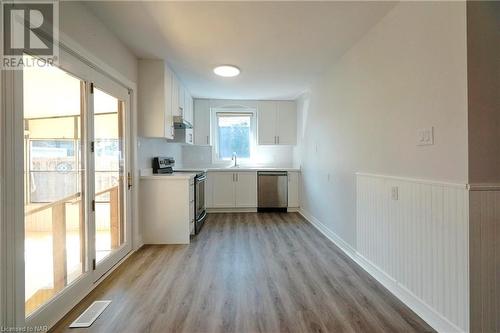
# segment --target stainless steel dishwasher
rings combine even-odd
[[[269,211],[285,211],[286,213],[288,202],[288,177],[286,171],[258,171],[258,212]]]

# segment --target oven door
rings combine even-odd
[[[205,212],[205,186],[206,176],[202,176],[198,178],[197,177],[195,187],[196,185],[195,192],[195,212],[196,220],[198,220]]]

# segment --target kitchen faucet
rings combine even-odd
[[[238,153],[234,152],[232,154],[232,159],[234,162],[233,168],[234,167],[238,167],[237,160],[237,154]]]

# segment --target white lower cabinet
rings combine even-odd
[[[257,207],[257,172],[239,172],[234,174],[236,179],[235,184],[235,197],[234,195],[235,203],[235,207]]]
[[[139,200],[139,213],[142,229],[143,240],[145,244],[190,244],[190,235],[194,226],[194,178],[172,179],[167,176],[160,177],[147,177],[141,178]],[[176,193],[172,195],[165,199],[165,193]]]
[[[230,172],[210,172],[209,176],[211,179],[213,195],[212,196],[212,207],[216,208],[220,208],[235,207],[234,182],[234,173]]]
[[[257,207],[257,172],[234,172],[224,171],[222,172],[209,172],[209,183],[208,190],[211,191],[211,199],[209,198],[206,203],[208,208],[246,208]]]
[[[298,208],[299,206],[299,177],[300,173],[295,171],[288,171],[288,207],[291,208]]]

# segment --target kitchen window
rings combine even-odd
[[[254,112],[244,111],[246,112],[227,111],[222,112],[215,112],[215,141],[215,157],[216,161],[224,161],[231,160],[234,152],[236,153],[238,160],[249,160],[251,157],[254,144],[255,122],[255,116]]]

